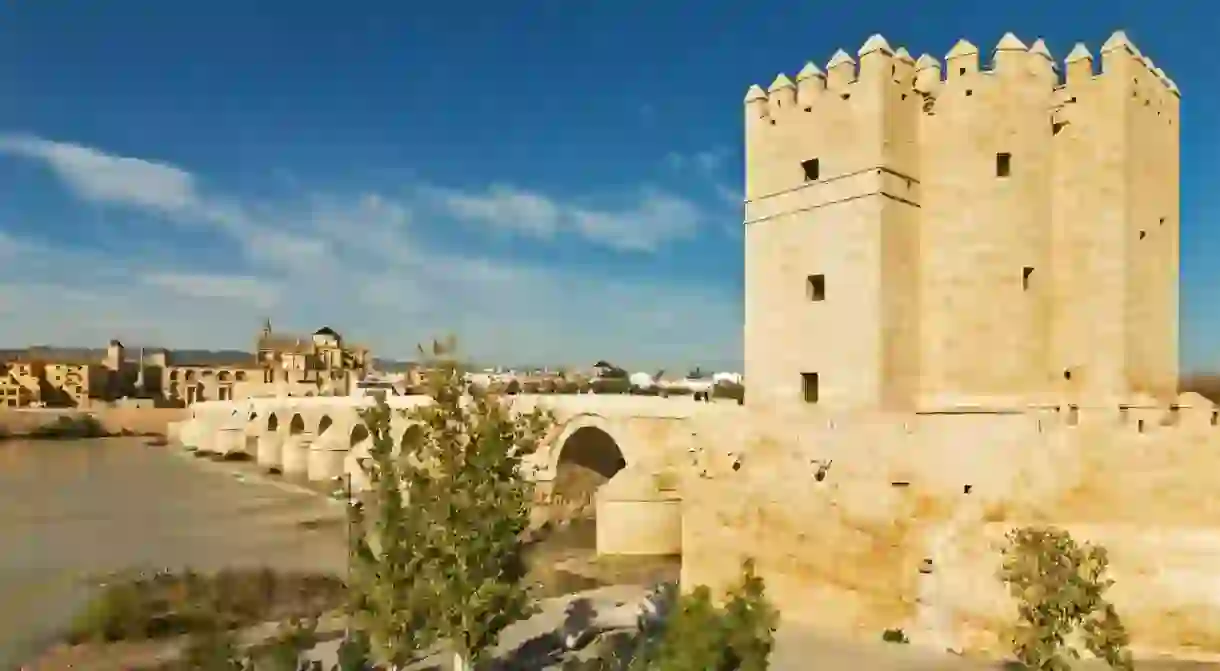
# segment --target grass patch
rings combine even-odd
[[[265,622],[300,617],[316,617],[345,603],[346,587],[340,578],[326,574],[276,571],[263,568],[223,570],[213,574],[203,574],[188,570],[176,573],[165,572],[146,577],[123,577],[105,586],[74,619],[65,638],[70,643],[146,640],[199,632],[237,629]]]

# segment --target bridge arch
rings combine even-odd
[[[349,435],[349,449],[355,447],[366,439],[370,437],[370,433],[366,425],[362,423],[356,423],[353,427]]]
[[[305,422],[303,417],[300,413],[296,413],[291,417],[289,428],[289,435],[297,435],[303,433],[305,429]]]
[[[627,452],[603,416],[583,415],[570,419],[550,447],[549,469],[551,478],[550,494],[553,504],[567,514],[577,517],[593,518],[593,497],[597,490],[628,465]]]

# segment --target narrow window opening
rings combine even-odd
[[[1069,381],[1072,379],[1072,371],[1069,369],[1064,369],[1062,375],[1063,373],[1063,379]]]
[[[1073,103],[1077,102],[1075,95],[1067,100],[1068,103]]]
[[[972,95],[972,89],[966,89],[965,94],[967,97],[971,97]]]
[[[1067,124],[1064,122],[1054,122],[1052,125],[1052,131],[1053,135],[1059,134]]]
[[[1032,267],[1024,267],[1022,275],[1022,287],[1023,291],[1028,291],[1031,286],[1031,278],[1034,268]]]
[[[972,491],[972,485],[968,484],[966,484],[963,488],[963,493],[966,494],[970,494]]]
[[[959,75],[965,75],[966,73],[966,68],[962,67],[963,68],[959,68]]]
[[[1213,410],[1210,416],[1210,426],[1217,426],[1220,422],[1220,411]]]
[[[1011,153],[996,153],[996,177],[1008,177],[1011,173]]]
[[[1140,230],[1139,233],[1139,239],[1141,239],[1141,240],[1145,238],[1147,234],[1145,230]]]
[[[1137,429],[1139,433],[1144,433],[1145,421],[1146,420],[1140,419],[1137,423]]]
[[[906,100],[907,98],[907,94],[904,93],[900,95],[902,100]]]
[[[1161,217],[1159,220],[1159,225],[1164,225],[1166,220],[1166,218],[1165,217]]]
[[[811,105],[810,107],[805,107],[803,110],[804,112],[809,113],[812,111]]]
[[[1075,405],[1070,405],[1069,407],[1067,420],[1066,422],[1068,426],[1077,426],[1079,422],[1079,408]]]
[[[895,75],[896,73],[896,65],[892,65],[891,68],[891,75]]]
[[[841,95],[841,99],[844,100],[848,100],[850,97],[850,93],[844,93],[842,94]]]
[[[815,181],[819,179],[820,173],[820,162],[818,158],[814,158],[803,161],[801,165],[806,182]]]
[[[807,403],[816,404],[819,400],[819,373],[802,373],[801,375],[803,400]]]
[[[908,487],[910,483],[906,481],[894,481],[890,483],[892,487]]]
[[[807,299],[812,302],[820,302],[825,300],[825,277],[821,274],[807,276],[806,287]]]

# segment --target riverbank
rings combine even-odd
[[[168,424],[189,417],[189,410],[178,408],[98,407],[89,409],[55,408],[0,408],[0,439],[9,440],[20,438],[60,438],[69,439],[128,436],[166,436]]]
[[[139,438],[107,438],[75,441],[10,440],[0,444],[0,538],[9,539],[0,555],[0,622],[0,668],[13,668],[47,648],[109,574],[134,570],[193,569],[212,572],[227,567],[270,567],[285,571],[320,572],[342,575],[347,563],[342,509],[313,494],[241,480],[223,472],[203,469]]]

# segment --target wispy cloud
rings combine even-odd
[[[441,206],[458,219],[489,225],[502,230],[547,240],[562,234],[575,235],[599,246],[623,252],[655,252],[665,245],[691,237],[697,230],[703,215],[699,207],[684,198],[653,188],[641,189],[629,206],[621,208],[596,208],[558,200],[542,194],[504,185],[494,185],[482,193],[437,189],[430,190]]]
[[[261,278],[197,273],[154,272],[140,277],[145,283],[175,292],[186,298],[203,299],[217,299],[248,304],[255,307],[265,309],[272,307],[279,301],[282,289],[279,284]]]
[[[470,221],[488,224],[497,228],[529,235],[540,238],[549,238],[555,235],[560,226],[562,214],[560,206],[547,197],[503,185],[494,185],[482,193],[470,193],[454,190],[436,190],[436,194],[442,205],[457,217]]]
[[[238,250],[230,267],[220,269],[203,262],[112,256],[90,249],[68,249],[28,237],[0,234],[0,251],[21,248],[14,261],[0,264],[0,318],[6,322],[5,340],[88,344],[112,337],[183,347],[245,347],[264,315],[303,329],[332,323],[386,355],[410,355],[415,341],[455,330],[473,356],[507,362],[582,363],[605,357],[640,366],[732,361],[739,357],[740,297],[694,280],[610,276],[440,249],[429,243],[424,225],[445,225],[445,220],[416,216],[417,209],[436,207],[436,199],[421,201],[374,192],[352,194],[302,191],[297,198],[266,203],[216,192],[183,167],[30,136],[0,136],[0,153],[42,162],[77,199],[107,206],[133,208],[211,235],[214,244]],[[516,224],[508,230],[557,243],[565,239],[627,251],[651,251],[696,232],[702,215],[697,206],[673,194],[642,188],[636,201],[617,209],[566,202],[518,188],[500,186],[474,192],[448,191],[448,214],[492,225]],[[173,244],[181,228],[169,225],[150,232]],[[45,269],[66,267],[74,272],[50,277]]]
[[[198,206],[193,177],[187,172],[170,165],[147,160],[109,155],[87,147],[63,142],[54,142],[26,135],[1,135],[0,140],[0,152],[39,160],[49,167],[70,188],[83,198],[90,201],[126,204],[173,212],[181,212]]]
[[[666,155],[666,163],[670,168],[680,171],[695,171],[704,177],[718,177],[730,155],[729,150],[722,148],[717,148],[686,154],[673,151]]]

